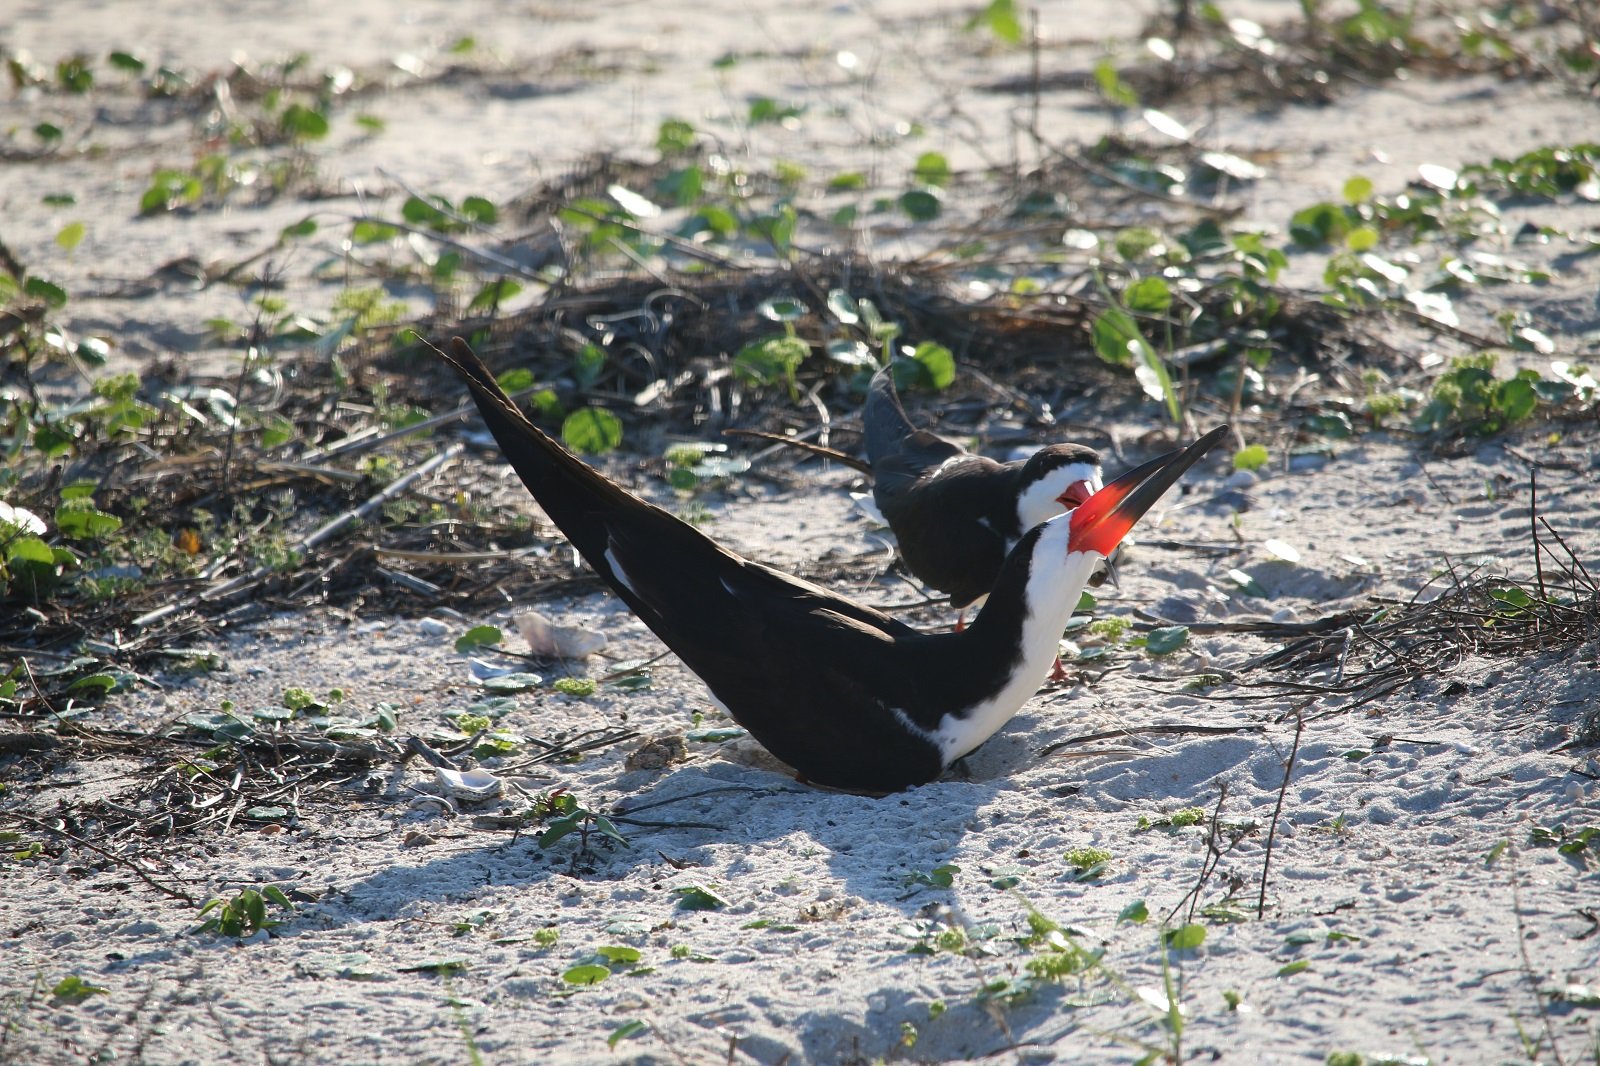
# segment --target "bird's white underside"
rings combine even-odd
[[[1033,554],[1026,592],[1021,658],[995,694],[960,716],[946,715],[934,731],[918,727],[901,709],[894,711],[906,728],[936,743],[946,765],[976,748],[1007,723],[1043,683],[1055,662],[1061,635],[1078,602],[1085,585],[1103,559],[1097,552],[1069,552],[1070,522],[1065,519],[1049,522]]]

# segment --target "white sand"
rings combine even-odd
[[[1452,1063],[1525,1061],[1524,1041],[1546,1039],[1539,991],[1597,979],[1600,873],[1529,839],[1533,825],[1600,823],[1591,750],[1559,750],[1600,699],[1600,643],[1510,660],[1475,659],[1352,712],[1226,684],[1202,698],[1176,679],[1237,666],[1274,646],[1256,637],[1195,633],[1186,649],[1157,661],[1126,654],[1096,683],[1043,692],[970,760],[970,774],[880,800],[818,791],[691,742],[689,763],[664,770],[624,770],[628,744],[530,778],[607,808],[662,803],[640,817],[709,827],[625,827],[631,849],[602,848],[574,876],[572,838],[549,849],[409,801],[432,777],[416,769],[380,778],[371,793],[320,793],[291,832],[190,837],[152,847],[151,875],[201,898],[273,883],[306,898],[286,926],[242,943],[191,934],[196,911],[87,852],[0,868],[0,1061],[451,1063],[502,1063],[992,1061],[1129,1062],[1170,1043],[1162,1022],[1163,953],[1157,929],[1192,893],[1247,920],[1202,915],[1205,943],[1166,958],[1184,1013],[1185,1061],[1319,1063],[1338,1050]],[[391,177],[432,192],[509,196],[596,148],[637,149],[672,114],[721,131],[755,159],[798,158],[815,172],[871,167],[895,181],[920,150],[945,150],[959,168],[1011,158],[1013,97],[962,88],[1027,70],[1027,55],[979,48],[960,5],[726,5],[302,4],[245,14],[225,27],[169,0],[134,7],[61,0],[17,5],[3,39],[48,63],[70,50],[123,48],[209,71],[241,47],[257,62],[305,49],[316,67],[376,65],[407,51],[436,64],[449,41],[469,33],[507,60],[495,77],[371,98],[388,129],[362,140],[346,117],[313,153],[324,176],[370,190],[369,210],[393,210],[405,194]],[[1140,527],[1144,539],[1243,545],[1231,558],[1147,547],[1134,552],[1102,609],[1218,621],[1287,613],[1306,621],[1375,595],[1410,597],[1447,558],[1528,577],[1526,469],[1497,441],[1420,469],[1405,443],[1378,434],[1248,487],[1237,527],[1218,464],[1200,470]],[[307,210],[299,202],[139,221],[133,209],[153,167],[189,159],[189,124],[141,118],[125,129],[107,117],[92,140],[131,145],[125,154],[0,169],[6,245],[74,293],[70,328],[113,335],[119,359],[204,351],[203,320],[249,310],[233,290],[168,288],[139,301],[98,297],[180,255],[228,262],[260,249]],[[1329,109],[1177,111],[1220,147],[1270,153],[1269,176],[1250,193],[1250,218],[1274,226],[1360,172],[1396,192],[1424,161],[1453,165],[1568,140],[1593,127],[1593,106],[1543,87],[1472,79],[1349,90]],[[329,614],[280,620],[226,638],[227,671],[114,702],[108,713],[147,728],[190,712],[274,702],[286,686],[344,689],[357,710],[392,700],[405,730],[427,731],[478,696],[465,659],[418,623]],[[795,568],[833,549],[879,553],[833,472],[812,491],[713,504],[712,533],[754,556]],[[669,658],[646,691],[575,700],[543,690],[521,695],[502,727],[532,736],[625,724],[647,735],[720,724],[693,678]],[[1544,250],[1559,274],[1545,289],[1467,293],[1462,319],[1482,329],[1513,299],[1572,351],[1597,324],[1594,262]],[[1577,465],[1541,475],[1541,510],[1591,561],[1598,555],[1594,426],[1569,433],[1553,453]],[[1105,953],[1101,969],[1005,1003],[982,989],[1025,976],[1029,905]],[[1043,4],[1052,64],[1090,66],[1106,39],[1126,53],[1148,6]],[[656,655],[660,645],[608,595],[539,604],[556,621],[602,628],[616,662]],[[1205,829],[1137,831],[1138,817],[1215,804],[1225,783],[1224,823],[1255,823],[1206,875]],[[127,768],[103,760],[5,797],[42,817],[60,800],[117,793]],[[739,130],[717,118],[757,91],[811,105],[801,130]],[[1092,141],[1109,123],[1083,93],[1055,93],[1044,111],[1050,137]],[[574,990],[560,975],[605,944],[636,947],[645,972]],[[1567,1063],[1594,1055],[1596,1009],[1555,1003],[1544,1014]],[[1297,707],[1308,717],[1278,823],[1262,919],[1255,909]],[[5,126],[27,128],[84,102],[8,94]],[[318,252],[300,251],[288,263],[291,298],[312,306],[339,286],[307,279]],[[71,973],[110,989],[75,1006],[24,994]],[[1113,855],[1099,880],[1075,882],[1064,853],[1092,844]],[[674,887],[712,885],[731,905],[717,912],[679,910]],[[917,938],[953,927],[980,950],[912,954]],[[1178,724],[1261,728],[1222,736],[1139,735],[1138,726]],[[1039,756],[1050,743],[1124,727],[1127,738],[1067,748],[1094,757]],[[70,259],[51,249],[56,229],[86,218],[90,236]],[[927,138],[871,148],[869,134],[915,119]],[[1528,215],[1592,227],[1593,210],[1522,208]],[[1247,569],[1272,598],[1241,599],[1226,570]],[[947,890],[907,881],[946,863],[961,867]],[[600,76],[563,57],[582,44],[616,72]],[[1261,544],[1277,537],[1303,552],[1299,566],[1274,560]],[[847,590],[879,603],[906,598],[902,583]],[[606,1035],[635,1018],[650,1028],[608,1052]],[[510,623],[513,609],[485,603],[483,616],[448,624]],[[453,978],[407,968],[448,958],[467,965]],[[709,62],[726,51],[759,54],[718,75]],[[1238,13],[1289,18],[1294,5],[1256,3]],[[74,192],[75,208],[41,209],[44,191]],[[839,50],[856,53],[869,85],[838,66]],[[874,253],[887,259],[910,247],[885,233]],[[481,928],[456,936],[452,923],[487,912]],[[1149,923],[1115,921],[1143,899]],[[1321,258],[1302,257],[1294,270],[1314,279]]]

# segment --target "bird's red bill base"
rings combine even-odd
[[[1181,476],[1227,433],[1227,426],[1214,428],[1184,450],[1170,452],[1117,477],[1071,512],[1071,551],[1093,551],[1108,557],[1137,522]]]

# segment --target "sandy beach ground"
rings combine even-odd
[[[1600,847],[1556,848],[1600,819],[1600,638],[1567,639],[1429,668],[1367,700],[1316,688],[1346,681],[1344,659],[1264,661],[1317,619],[1431,600],[1462,574],[1534,580],[1527,456],[1540,456],[1538,510],[1590,566],[1600,557],[1600,435],[1592,415],[1434,449],[1408,433],[1367,430],[1241,474],[1219,453],[1150,514],[1095,617],[1189,625],[1182,648],[1154,656],[1101,630],[1068,635],[1091,653],[945,780],[881,799],[811,789],[764,762],[670,655],[650,666],[648,687],[566,696],[549,683],[567,671],[599,678],[664,650],[618,600],[595,587],[423,617],[330,607],[210,631],[223,670],[167,675],[108,700],[86,722],[155,733],[196,714],[280,704],[286,689],[343,693],[339,714],[389,705],[405,732],[423,733],[494,694],[454,637],[478,623],[504,627],[526,606],[609,637],[601,658],[541,667],[547,682],[494,705],[494,728],[529,737],[628,730],[639,735],[566,762],[489,761],[516,791],[481,805],[433,800],[434,775],[418,761],[375,766],[308,795],[289,825],[268,816],[144,844],[117,861],[39,830],[66,805],[118,799],[150,772],[144,760],[111,752],[51,763],[0,754],[0,824],[51,848],[0,864],[0,1060],[9,1063],[862,1063],[875,1062],[1572,1063],[1600,1061]],[[1047,145],[1087,145],[1110,133],[1162,141],[1161,117],[1103,107],[1088,74],[1103,57],[1140,63],[1159,3],[1041,3],[1038,50],[999,44],[962,4],[376,2],[232,6],[17,0],[0,23],[0,47],[37,65],[121,51],[199,78],[306,54],[304,68],[364,86],[304,152],[317,190],[148,216],[137,207],[154,174],[215,150],[193,113],[119,88],[111,70],[86,95],[0,87],[0,243],[73,295],[56,317],[73,336],[106,338],[110,368],[225,373],[238,353],[207,322],[250,319],[255,291],[194,279],[265,251],[288,304],[325,309],[341,289],[349,218],[396,214],[412,190],[507,203],[601,151],[649,161],[663,120],[689,121],[740,167],[792,164],[892,187],[929,151],[972,180],[951,184],[940,239],[889,215],[855,228],[856,251],[881,264],[921,255],[991,207],[982,173],[1040,165]],[[1230,194],[1233,225],[1284,233],[1295,210],[1341,196],[1352,175],[1393,197],[1429,166],[1453,168],[1594,138],[1596,102],[1557,80],[1418,69],[1406,77],[1344,81],[1325,104],[1233,99],[1226,84],[1189,93],[1165,108],[1199,145],[1253,161],[1260,173]],[[784,476],[700,496],[706,530],[735,549],[879,605],[918,598],[892,567],[892,538],[852,505],[853,473],[779,455],[759,460]],[[1600,331],[1595,203],[1571,196],[1506,204],[1503,239],[1478,245],[1550,272],[1544,284],[1469,288],[1454,295],[1460,335],[1503,335],[1499,315],[1523,311],[1561,358],[1592,358]],[[1109,472],[1142,461],[1172,437],[1156,404],[1084,400],[1063,409],[1063,422],[1097,424]],[[596,833],[549,843],[486,816],[560,789],[616,816],[626,847]],[[199,933],[198,903],[264,885],[284,892],[281,925],[241,938]],[[420,487],[443,499],[464,484],[503,501],[522,491],[480,435]],[[1388,338],[1425,369],[1471,346],[1398,318]],[[682,502],[624,446],[605,469],[670,507]],[[1226,15],[1273,26],[1298,17],[1299,4],[1225,3]],[[1283,283],[1315,290],[1327,256],[1293,255]],[[797,109],[792,121],[748,122],[756,98]],[[307,242],[277,245],[277,234],[311,215],[322,225]],[[66,131],[59,152],[34,158],[40,122]],[[1588,237],[1512,243],[1525,224]],[[1551,353],[1508,351],[1504,363],[1547,371]],[[1275,431],[1270,408],[1251,415],[1250,439]],[[433,310],[418,288],[395,288],[416,313]],[[102,992],[52,995],[72,975]],[[86,229],[69,251],[56,238],[73,219]]]

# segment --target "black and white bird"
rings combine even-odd
[[[949,596],[951,604],[961,612],[980,607],[997,579],[1008,554],[1028,530],[1081,504],[1102,486],[1101,458],[1092,448],[1072,443],[1050,444],[1026,458],[1004,463],[967,451],[961,445],[913,425],[899,400],[890,366],[885,366],[872,377],[862,413],[866,460],[803,441],[743,429],[728,433],[772,440],[837,459],[871,476],[873,503],[895,536],[906,568],[923,583]]]
[[[1050,444],[1023,460],[1000,463],[911,424],[898,397],[890,367],[885,366],[872,377],[862,418],[867,456],[873,472],[873,500],[896,537],[907,568],[926,584],[949,595],[952,605],[961,611],[982,606],[1010,552],[1028,530],[1083,503],[1103,486],[1100,458],[1092,448],[1072,443]]]
[[[709,689],[713,700],[773,754],[815,784],[867,792],[888,792],[930,781],[1001,728],[1042,684],[1085,582],[1144,512],[1225,434],[1226,426],[1115,479],[1073,508],[1024,532],[1001,567],[982,610],[963,632],[922,633],[872,608],[733,553],[693,527],[602,476],[533,425],[511,402],[465,342],[457,339],[444,357],[461,373],[505,457],[546,513],[602,579]]]

